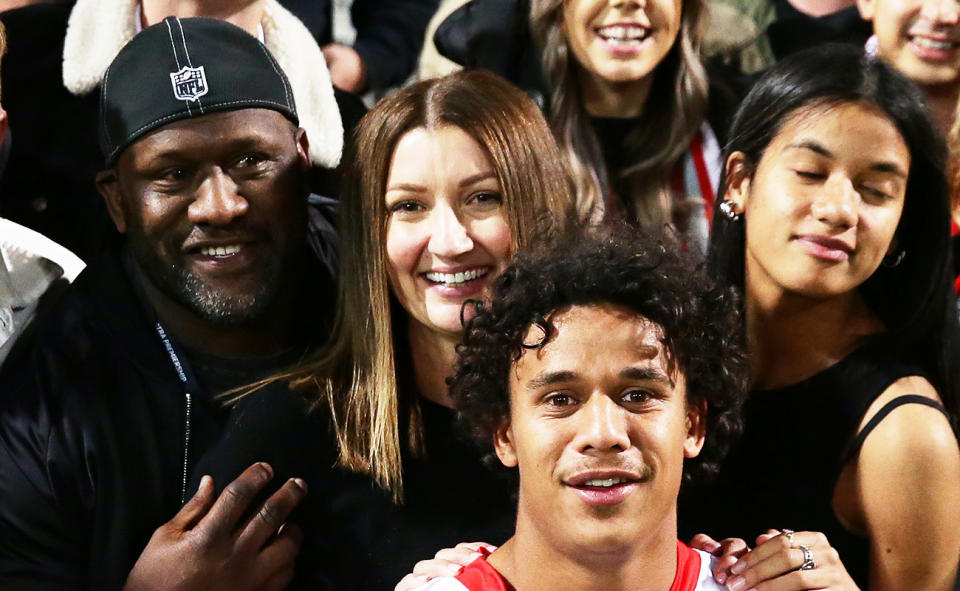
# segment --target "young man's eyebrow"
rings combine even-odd
[[[524,386],[528,390],[538,390],[544,387],[559,383],[571,381],[577,379],[577,373],[566,370],[541,373],[532,379]]]
[[[620,371],[620,377],[628,379],[642,381],[650,381],[667,383],[673,386],[674,382],[666,372],[659,368],[655,367],[630,367]]]

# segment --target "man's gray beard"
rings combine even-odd
[[[264,277],[256,285],[256,291],[232,296],[221,293],[209,287],[197,276],[182,269],[171,268],[172,275],[180,275],[180,280],[175,282],[167,289],[163,286],[157,286],[182,305],[191,310],[205,320],[220,326],[238,326],[259,318],[273,298],[278,282],[278,276]]]
[[[218,326],[240,326],[259,318],[274,299],[281,284],[282,266],[275,260],[266,261],[259,267],[260,275],[251,292],[231,296],[222,293],[205,284],[201,278],[180,266],[167,264],[160,261],[150,249],[131,234],[130,239],[132,253],[144,276],[162,293],[207,321]]]

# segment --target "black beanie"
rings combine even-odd
[[[249,108],[264,108],[279,111],[296,125],[298,121],[292,90],[287,78],[265,46],[244,30],[219,19],[167,17],[163,22],[145,29],[124,46],[106,71],[101,87],[100,122],[100,143],[108,167],[113,165],[123,150],[150,131],[179,120],[211,113]]]

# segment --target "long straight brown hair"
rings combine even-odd
[[[400,137],[417,127],[431,129],[451,125],[463,130],[485,148],[500,184],[506,218],[511,229],[513,252],[523,248],[533,240],[547,239],[575,221],[573,189],[563,158],[537,105],[521,91],[490,72],[468,71],[414,84],[381,100],[359,123],[353,148],[347,155],[341,210],[342,257],[338,309],[330,343],[305,363],[280,377],[292,380],[294,388],[305,390],[331,413],[339,450],[339,465],[369,475],[399,502],[403,493],[401,453],[405,447],[416,455],[422,454],[422,425],[418,395],[398,390],[396,350],[398,346],[396,326],[406,318],[392,318],[391,310],[400,310],[389,288],[385,248],[388,213],[385,200],[386,184],[393,152]],[[410,429],[401,434],[401,420],[405,416]]]
[[[702,0],[683,0],[680,32],[673,46],[651,75],[654,81],[642,115],[634,124],[627,138],[627,160],[631,164],[621,173],[620,184],[628,187],[630,194],[618,196],[631,210],[640,226],[661,228],[671,222],[674,205],[671,188],[673,167],[689,146],[705,117],[708,95],[707,77],[699,55]],[[567,43],[563,18],[564,0],[532,0],[529,21],[532,35],[542,54],[542,68],[549,91],[549,121],[569,165],[580,200],[586,204],[581,207],[600,206],[612,182],[599,141],[590,124],[584,105],[579,78],[584,75]]]

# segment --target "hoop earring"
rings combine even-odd
[[[894,268],[900,265],[904,258],[906,254],[905,250],[900,250],[895,253],[886,255],[883,259],[881,263],[884,267],[890,268]]]
[[[741,218],[741,214],[736,212],[734,208],[734,203],[730,200],[723,200],[719,206],[720,211],[726,218],[732,222],[736,222]]]

